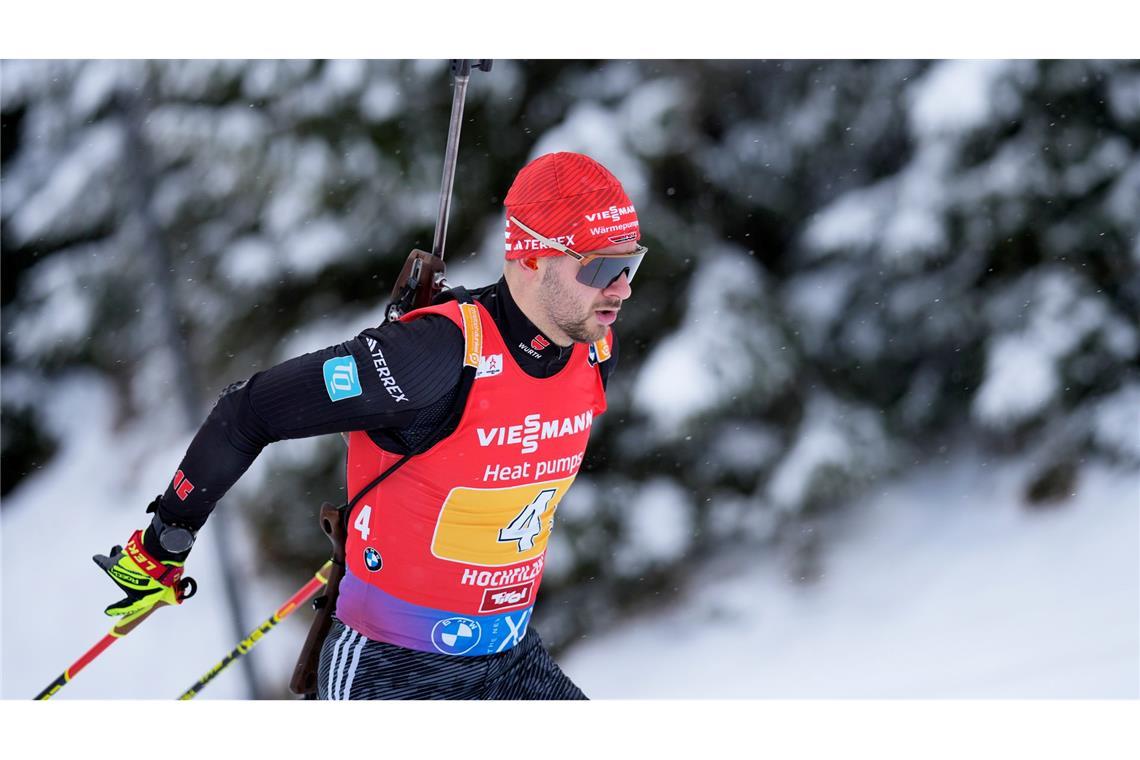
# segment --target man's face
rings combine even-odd
[[[574,342],[589,343],[603,338],[608,328],[616,319],[623,301],[631,295],[631,289],[625,273],[601,290],[582,284],[575,279],[581,266],[570,256],[563,255],[547,259],[540,286],[540,302],[546,310],[551,322]],[[593,253],[632,253],[636,248],[636,243],[630,242],[597,251]],[[556,340],[562,336],[551,335]]]

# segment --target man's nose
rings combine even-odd
[[[628,278],[627,273],[623,271],[622,273],[603,289],[602,293],[607,296],[625,300],[631,296],[632,290]]]

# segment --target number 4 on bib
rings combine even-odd
[[[361,510],[353,524],[353,528],[360,532],[362,541],[367,541],[370,534],[370,527],[369,527],[371,512],[371,506],[365,505]]]
[[[538,494],[506,527],[499,530],[498,541],[503,542],[518,541],[518,552],[523,552],[533,548],[535,538],[542,532],[542,523],[541,516],[546,510],[551,500],[557,493],[557,489],[545,489]]]

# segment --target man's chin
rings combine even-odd
[[[607,326],[599,323],[591,318],[590,320],[567,327],[562,328],[569,338],[577,343],[582,343],[586,344],[593,343],[605,337],[607,330]]]
[[[604,338],[607,332],[608,328],[606,325],[599,325],[584,333],[583,339],[577,342],[588,343],[593,343]]]

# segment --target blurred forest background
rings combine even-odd
[[[827,517],[875,481],[960,449],[1025,453],[1035,464],[1023,487],[1027,509],[1063,505],[1090,459],[1140,469],[1140,325],[1140,65],[1133,61],[495,61],[492,72],[473,74],[468,93],[447,249],[451,283],[478,286],[499,276],[503,197],[518,169],[541,153],[572,149],[595,156],[620,178],[637,206],[649,252],[616,330],[623,346],[606,413],[596,426],[581,475],[559,512],[536,624],[556,651],[630,606],[659,604],[692,564],[727,546],[749,545],[784,556],[789,583],[813,583],[826,570]],[[380,321],[393,280],[411,248],[431,248],[451,99],[447,61],[7,61],[2,62],[2,488],[6,498],[52,460],[69,428],[51,419],[50,406],[79,379],[100,378],[114,388],[116,425],[143,423],[156,442],[190,434],[224,386],[292,356],[339,342]],[[257,566],[301,584],[328,554],[314,517],[321,501],[343,499],[343,442],[328,437],[273,445],[262,456],[271,475],[243,479],[221,505],[252,534]],[[92,553],[123,536],[93,536]],[[144,519],[144,502],[120,505]]]

